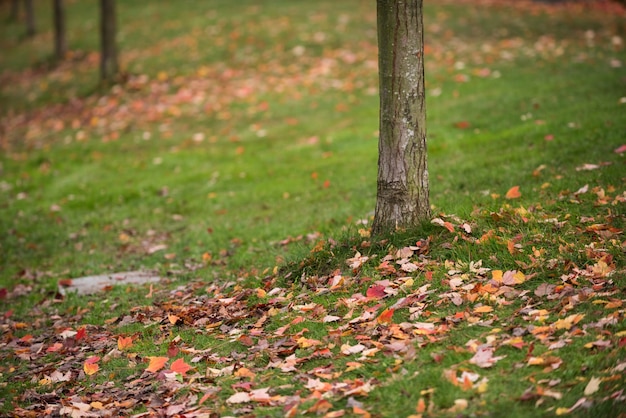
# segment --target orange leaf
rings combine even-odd
[[[474,313],[486,313],[494,311],[492,310],[494,309],[490,306],[485,305],[483,306],[477,307],[474,309]]]
[[[90,375],[92,375],[96,373],[99,369],[99,365],[96,363],[88,363],[87,360],[84,364],[84,370],[85,374]]]
[[[173,325],[177,325],[176,324],[180,319],[181,318],[173,314],[168,314],[168,318],[169,322]]]
[[[149,365],[146,369],[146,371],[151,372],[156,372],[164,367],[166,362],[170,359],[167,357],[157,357],[150,356],[148,357],[149,361]]]
[[[97,356],[93,356],[84,361],[84,372],[88,375],[92,375],[96,373],[99,369],[99,365],[97,363],[100,359],[101,358]]]
[[[506,199],[512,199],[519,198],[521,197],[521,193],[519,190],[519,186],[514,186],[508,190],[505,196]]]
[[[46,352],[54,352],[58,351],[63,348],[63,344],[57,342],[57,343],[54,344],[46,349]]]
[[[393,320],[394,309],[390,308],[391,309],[386,309],[378,316],[377,321],[380,324],[390,324],[394,321]]]
[[[118,347],[119,350],[122,351],[129,348],[133,345],[132,338],[133,337],[124,337],[120,336],[117,341]]]
[[[180,359],[175,360],[170,367],[170,370],[179,373],[184,376],[186,372],[192,369],[190,365],[185,362],[183,358],[178,358]]]
[[[423,414],[426,410],[426,404],[423,398],[420,397],[420,398],[416,407],[416,412],[420,414]]]

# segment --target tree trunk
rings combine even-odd
[[[101,81],[112,81],[118,73],[117,51],[115,38],[116,34],[116,23],[115,0],[100,0],[101,14]]]
[[[10,20],[13,21],[17,21],[19,17],[19,0],[11,0],[10,16]]]
[[[33,0],[25,0],[26,27],[26,33],[28,37],[34,36],[36,32],[35,18],[34,11]]]
[[[377,0],[377,14],[379,57],[380,111],[380,130],[376,211],[372,229],[373,235],[418,225],[422,221],[430,217],[429,193],[426,142],[423,46],[422,0]]]
[[[55,56],[58,60],[62,60],[64,58],[67,51],[67,46],[65,34],[65,13],[64,9],[63,0],[53,0],[54,22],[54,32],[55,52]]]

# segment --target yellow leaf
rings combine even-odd
[[[480,306],[475,308],[474,311],[476,313],[486,313],[494,311],[492,310],[494,309],[490,306],[484,305],[485,306]]]
[[[560,407],[556,409],[555,413],[557,416],[564,415],[568,414],[570,412],[569,408]]]
[[[498,283],[502,283],[503,281],[503,271],[501,270],[493,270],[492,273],[492,279]]]

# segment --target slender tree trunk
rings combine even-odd
[[[101,81],[110,81],[114,79],[118,72],[117,51],[115,38],[116,36],[116,23],[115,0],[100,0],[101,14]]]
[[[65,12],[64,7],[63,0],[53,0],[54,22],[55,55],[58,60],[62,60],[64,58],[67,51],[67,46],[65,34]]]
[[[10,17],[11,21],[17,21],[19,17],[19,0],[11,0]]]
[[[26,27],[26,32],[28,37],[31,37],[35,35],[36,31],[35,19],[34,10],[33,0],[25,0]]]
[[[422,220],[430,218],[429,190],[426,142],[423,46],[422,0],[377,0],[377,16],[379,56],[380,111],[380,127],[377,198],[375,215],[372,232],[378,234],[418,225]]]

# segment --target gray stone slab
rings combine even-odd
[[[83,295],[92,294],[108,290],[111,286],[122,285],[141,285],[141,284],[158,282],[161,278],[153,273],[144,271],[134,271],[83,277],[74,279],[66,279],[59,281],[59,292],[63,295],[74,292]]]

